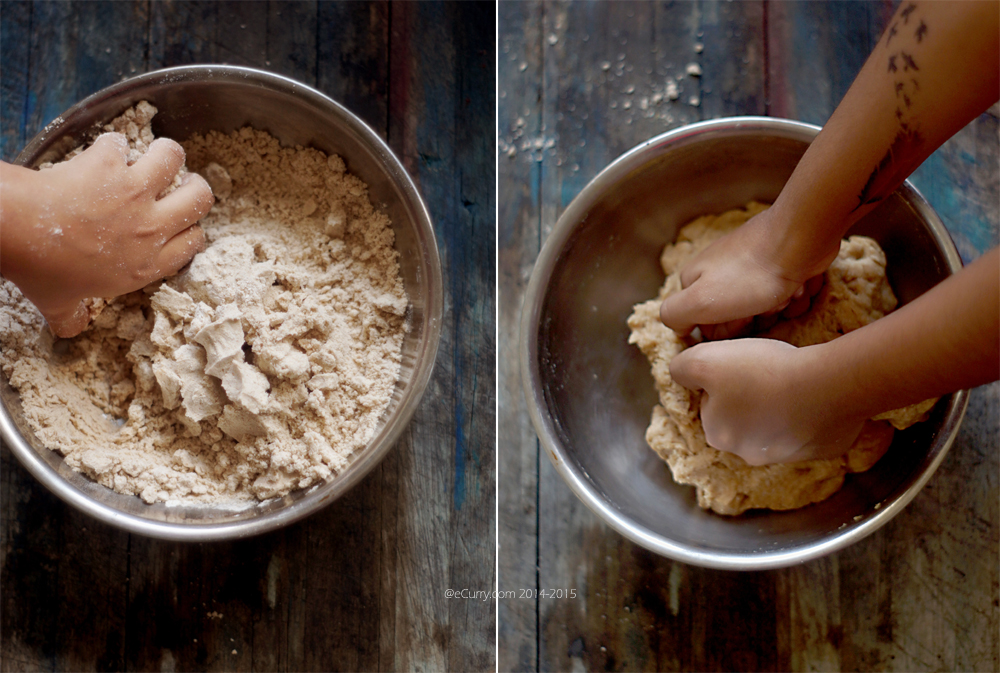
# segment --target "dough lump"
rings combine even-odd
[[[848,472],[862,472],[871,468],[888,450],[895,428],[903,429],[926,418],[936,399],[883,414],[866,423],[861,434],[845,456],[830,460],[819,460],[751,467],[737,455],[712,449],[706,442],[700,418],[700,393],[688,390],[672,380],[668,363],[687,345],[659,320],[659,304],[669,295],[681,289],[680,270],[687,261],[717,239],[769,207],[753,201],[744,208],[698,218],[681,229],[676,242],[665,247],[659,260],[667,277],[656,298],[636,305],[627,322],[631,330],[629,342],[638,346],[649,359],[659,398],[646,434],[647,443],[669,466],[676,482],[695,486],[699,506],[727,516],[758,508],[789,510],[824,500],[840,489]],[[853,236],[841,242],[840,252],[827,271],[824,286],[805,315],[778,323],[760,336],[782,340],[800,347],[825,342],[879,319],[896,308],[897,301],[885,276],[885,255],[876,242],[867,237]]]

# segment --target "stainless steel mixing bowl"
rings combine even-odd
[[[148,100],[160,110],[153,122],[154,134],[180,140],[212,130],[230,132],[248,125],[269,132],[284,144],[308,146],[343,157],[349,170],[367,183],[372,203],[390,216],[409,304],[411,329],[404,339],[400,377],[373,438],[344,472],[321,485],[238,511],[232,509],[144,503],[137,497],[118,494],[67,468],[60,456],[44,447],[25,421],[18,395],[0,374],[0,436],[27,469],[57,496],[100,520],[137,533],[166,539],[203,541],[250,536],[284,526],[332,502],[358,483],[387,453],[410,420],[428,383],[438,348],[443,301],[441,268],[432,222],[418,192],[399,160],[380,137],[347,109],[312,88],[280,76],[253,69],[228,66],[186,66],[152,72],[118,83],[79,102],[37,135],[17,158],[16,163],[32,167],[60,157],[94,133],[95,124],[105,123],[139,101]]]
[[[566,208],[540,253],[528,285],[521,322],[521,370],[529,411],[544,450],[576,495],[618,532],[655,553],[698,566],[745,570],[782,567],[820,557],[862,539],[890,521],[928,481],[952,443],[968,402],[967,390],[939,401],[930,420],[898,434],[886,456],[869,472],[849,476],[842,490],[822,503],[789,512],[753,511],[738,517],[722,517],[698,508],[693,487],[675,484],[665,463],[648,447],[643,437],[657,398],[647,359],[628,342],[627,318],[634,304],[655,297],[664,277],[657,260],[663,246],[675,239],[679,227],[696,217],[740,207],[753,198],[772,203],[819,128],[810,125],[771,118],[744,117],[698,123],[656,137],[626,153],[601,172]],[[903,304],[961,268],[961,260],[942,222],[916,190],[907,183],[851,231],[874,237],[886,251],[890,282]]]

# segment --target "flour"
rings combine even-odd
[[[342,471],[371,438],[398,379],[408,303],[400,276],[389,217],[371,207],[364,182],[346,172],[344,161],[309,148],[285,148],[267,133],[246,128],[228,135],[213,132],[184,142],[188,169],[202,174],[213,188],[218,202],[201,222],[209,245],[179,275],[99,305],[92,327],[75,339],[54,340],[36,309],[6,280],[0,281],[0,366],[22,398],[26,418],[42,443],[65,456],[66,465],[121,493],[138,495],[146,502],[177,500],[211,503],[274,498],[321,482]],[[143,102],[109,126],[126,134],[132,151],[141,155],[152,141],[149,122],[156,109]]]
[[[629,342],[636,344],[649,359],[659,398],[646,433],[647,443],[669,466],[676,482],[695,486],[699,506],[730,516],[755,508],[789,510],[824,500],[841,488],[847,473],[866,472],[885,454],[891,444],[895,428],[903,429],[926,418],[936,399],[882,414],[866,422],[857,440],[841,458],[758,466],[750,466],[737,455],[717,450],[707,444],[700,417],[701,394],[684,388],[672,379],[669,369],[670,360],[687,347],[684,341],[658,319],[661,301],[681,289],[680,272],[686,262],[716,240],[768,207],[752,201],[746,208],[729,211],[718,216],[704,216],[681,228],[676,243],[666,246],[659,261],[667,277],[657,298],[636,305],[627,322],[631,330]],[[840,252],[825,274],[825,283],[808,312],[799,317],[780,322],[759,336],[785,341],[799,347],[823,343],[879,319],[894,310],[898,303],[887,280],[885,254],[873,239],[853,235],[841,243]]]

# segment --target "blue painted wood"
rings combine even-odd
[[[818,2],[814,3],[768,3],[769,23],[768,47],[770,70],[769,75],[771,88],[770,115],[823,125],[844,95],[881,34],[878,20],[873,16],[880,8],[871,3],[859,2],[851,3]]]
[[[29,92],[27,84],[28,62],[28,50],[25,44],[31,29],[31,2],[5,2],[3,9],[3,20],[0,24],[0,61],[3,65],[0,81],[0,160],[11,161],[26,143],[24,132],[24,115]]]
[[[180,0],[164,0],[150,4],[150,47],[148,65],[149,70],[191,64],[219,62],[217,55],[216,33],[218,26],[219,6],[213,3],[191,2]]]
[[[498,47],[498,222],[504,225],[498,227],[498,326],[498,506],[499,588],[516,592],[515,597],[498,600],[498,671],[536,671],[539,652],[537,603],[518,595],[537,586],[539,449],[523,400],[519,369],[518,330],[522,298],[540,243],[540,189],[542,165],[528,149],[542,134],[542,81],[543,9],[540,2],[510,2],[499,6]],[[578,95],[574,87],[565,92],[568,98]]]
[[[441,347],[430,387],[437,402],[423,405],[417,412],[412,436],[415,444],[434,445],[437,450],[400,453],[401,464],[410,475],[401,485],[417,503],[447,498],[452,511],[414,510],[399,513],[413,523],[407,535],[401,535],[400,546],[415,551],[430,539],[448,547],[450,553],[425,561],[435,582],[422,586],[398,587],[413,594],[415,614],[441,624],[494,624],[495,601],[448,602],[439,588],[450,586],[484,586],[493,583],[495,483],[495,202],[494,105],[494,6],[481,3],[449,5],[402,2],[391,7],[391,34],[388,144],[404,159],[425,199],[441,246],[446,292]],[[493,634],[469,633],[472,649],[462,657],[451,651],[438,665],[452,670],[465,658],[476,669],[494,667]],[[404,656],[396,660],[398,668],[411,668],[418,663]]]
[[[26,114],[26,137],[30,138],[45,125],[79,100],[136,72],[143,72],[146,68],[148,7],[146,3],[119,4],[115,2],[103,1],[91,3],[41,2],[33,4],[28,65],[28,104]]]
[[[384,138],[387,133],[388,83],[389,2],[359,3],[336,3],[324,2],[319,4],[317,21],[318,49],[318,86],[359,116]]]
[[[318,3],[313,0],[306,2],[269,2],[267,15],[268,37],[265,64],[265,69],[287,76],[312,86],[316,86],[318,77],[319,36],[318,23]]]
[[[0,9],[3,157],[12,158],[32,135],[77,100],[127,75],[187,63],[229,63],[267,69],[315,86],[352,109],[392,143],[420,187],[433,219],[445,264],[447,316],[436,369],[424,401],[398,445],[365,480],[338,502],[298,524],[253,540],[206,545],[183,545],[135,537],[91,521],[51,496],[19,466],[5,447],[0,448],[0,568],[0,648],[4,670],[160,670],[492,670],[494,666],[495,603],[445,599],[446,587],[488,592],[495,582],[495,288],[494,5],[456,3],[180,2],[114,2],[4,3]]]

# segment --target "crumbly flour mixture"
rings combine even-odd
[[[178,275],[122,297],[92,304],[93,325],[76,339],[54,340],[37,310],[8,281],[0,280],[0,366],[22,398],[27,419],[45,445],[63,454],[67,464],[120,493],[138,495],[145,501],[224,502],[274,498],[319,482],[344,469],[354,452],[366,445],[390,399],[399,372],[407,306],[389,219],[370,204],[365,183],[346,172],[343,160],[309,148],[285,148],[267,133],[247,128],[228,135],[213,132],[184,142],[188,168],[205,176],[218,201],[202,222],[209,245]],[[136,159],[153,139],[148,123],[156,109],[144,102],[106,128],[126,132]]]
[[[832,460],[820,460],[752,467],[734,454],[719,451],[707,445],[700,419],[700,393],[690,391],[673,381],[668,370],[671,359],[687,345],[659,320],[659,304],[670,294],[681,290],[680,271],[687,261],[718,238],[768,207],[752,201],[745,209],[732,210],[721,215],[701,217],[682,228],[675,243],[665,248],[659,261],[667,277],[657,298],[637,305],[627,321],[631,331],[629,342],[636,344],[649,359],[660,402],[654,409],[646,437],[648,444],[669,466],[676,482],[695,486],[700,507],[731,516],[756,508],[781,510],[794,509],[825,499],[841,488],[847,472],[862,472],[871,468],[884,454],[891,443],[895,427],[902,429],[925,419],[936,399],[880,415],[866,423],[858,439],[845,456]],[[825,284],[808,312],[798,318],[780,322],[760,336],[778,339],[800,347],[825,342],[877,320],[893,310],[898,303],[885,276],[885,256],[876,242],[869,238],[854,235],[841,243],[841,251],[826,273]]]

